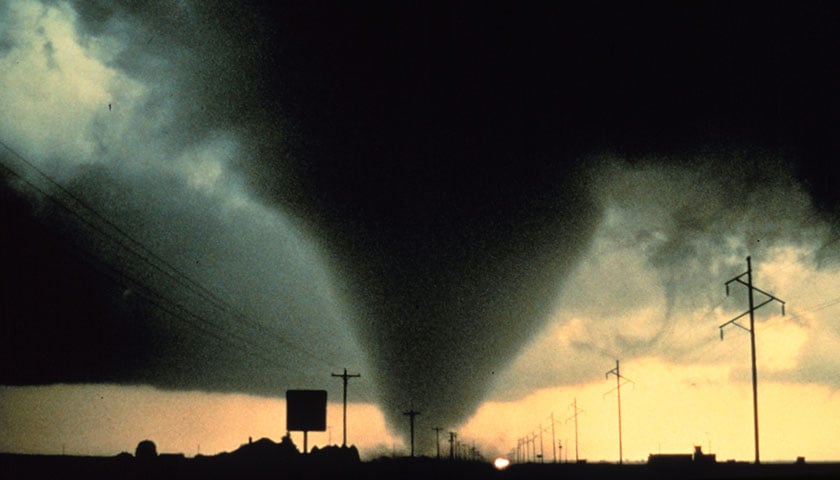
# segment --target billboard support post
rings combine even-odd
[[[308,452],[308,431],[326,431],[326,417],[327,395],[326,390],[287,390],[286,395],[286,425],[288,431],[302,431],[304,439],[303,448],[304,455]]]

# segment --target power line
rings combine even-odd
[[[123,272],[109,264],[93,256],[82,249],[71,244],[60,244],[61,248],[87,262],[100,273],[108,277],[116,283],[132,290],[136,294],[144,299],[150,305],[156,308],[166,315],[177,320],[182,324],[193,327],[197,332],[214,340],[220,345],[231,344],[231,338],[227,338],[214,331],[215,324],[207,319],[185,308],[176,302],[158,293],[128,276]],[[276,367],[281,366],[268,350],[240,336],[232,335],[233,339],[242,342],[246,347],[250,347],[256,356],[261,358],[267,364],[272,364]],[[240,349],[234,347],[233,351],[247,361],[252,358],[244,355]],[[232,374],[222,371],[221,375],[226,375],[228,379],[235,380]],[[159,358],[159,355],[151,352]],[[271,356],[263,355],[267,353]]]
[[[206,319],[185,309],[182,305],[162,295],[136,279],[98,257],[91,254],[80,247],[68,242],[64,244],[55,243],[67,252],[75,255],[109,278],[126,287],[130,285],[134,287],[134,291],[147,293],[143,297],[154,306],[179,319],[187,321],[185,317],[159,303],[164,301],[183,313],[194,317],[207,325],[214,325]],[[217,334],[198,325],[192,324],[205,333],[220,341],[225,340]],[[42,193],[47,194],[26,180],[22,179]],[[13,174],[18,175],[5,165],[1,165]],[[59,202],[59,206],[65,206]]]
[[[89,228],[96,234],[112,242],[139,261],[207,301],[220,310],[231,313],[245,323],[245,325],[258,331],[261,338],[281,343],[287,347],[297,350],[324,364],[335,366],[332,362],[314,353],[279,336],[267,333],[262,325],[247,317],[155,253],[79,198],[7,144],[0,139],[0,145],[74,202],[75,207],[40,187],[4,162],[0,161],[0,166],[74,217]],[[102,223],[113,232],[110,232],[94,223],[94,219]],[[132,283],[144,285],[142,281],[132,278]],[[212,324],[216,328],[223,329],[205,320],[205,323]],[[155,293],[159,298],[167,298],[162,295]],[[150,288],[145,286],[146,291],[154,291]],[[80,212],[85,212],[89,217]]]
[[[811,311],[813,312],[822,310],[838,304],[840,304],[840,297],[836,297],[805,308],[801,311]]]
[[[93,233],[117,246],[139,260],[139,264],[146,265],[183,287],[184,291],[193,293],[208,301],[212,307],[233,313],[242,320],[238,325],[255,329],[259,338],[282,343],[324,364],[332,364],[325,359],[266,330],[260,325],[243,316],[199,284],[184,274],[110,222],[34,166],[3,142],[2,146],[16,155],[50,181],[61,192],[74,199],[76,203],[71,203],[44,189],[1,160],[0,166],[24,184],[89,228]],[[73,253],[113,281],[126,287],[131,286],[135,293],[164,314],[199,333],[214,340],[219,345],[230,345],[229,352],[249,362],[257,358],[267,365],[285,367],[276,358],[277,353],[227,328],[221,327],[214,321],[151,287],[135,273],[129,273],[128,263],[117,269],[110,261],[105,261],[101,255],[94,255],[72,242],[57,244],[66,251]],[[216,374],[234,381],[241,379],[223,369]],[[97,219],[111,228],[110,232],[96,223]],[[164,264],[168,269],[160,267],[152,259]],[[237,343],[245,344],[246,349],[236,347]],[[93,216],[86,216],[82,212],[92,212]],[[160,358],[160,352],[149,352]],[[127,238],[128,242],[121,240],[120,236]]]

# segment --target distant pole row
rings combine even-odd
[[[516,447],[511,450],[510,455],[514,462],[520,463],[524,463],[532,461],[538,461],[543,464],[545,460],[544,450],[545,446],[543,433],[551,432],[551,438],[552,458],[554,463],[563,462],[562,450],[563,448],[563,442],[556,439],[556,432],[555,425],[561,421],[555,419],[554,411],[547,417],[550,422],[550,427],[544,427],[541,422],[535,430],[518,439]],[[576,396],[573,402],[568,406],[573,408],[573,414],[564,421],[574,420],[575,438],[575,462],[579,462],[579,452],[578,417],[583,411],[578,408]],[[537,438],[539,438],[539,453],[537,453]]]
[[[754,286],[751,258],[746,256],[747,271],[725,282],[727,297],[729,293],[731,283],[738,283],[747,287],[748,301],[748,310],[719,326],[721,341],[724,336],[724,328],[731,325],[750,333],[753,406],[754,445],[756,465],[760,463],[758,407],[755,325],[754,312],[761,307],[773,302],[778,302],[781,306],[781,314],[785,315],[785,302],[777,297]],[[544,461],[543,451],[542,424],[537,429],[538,433],[531,432],[517,439],[517,446],[510,452],[516,462]],[[618,432],[619,464],[623,463],[622,415],[621,406],[621,389],[623,381],[632,382],[621,374],[620,361],[616,359],[614,368],[606,372],[606,380],[613,374],[616,379],[616,387],[608,393],[615,391],[617,396]],[[573,405],[575,425],[575,461],[579,462],[578,437],[578,416],[580,412],[575,398]],[[749,327],[739,324],[738,320],[749,315]],[[554,442],[554,416],[553,411],[549,418],[551,419],[552,445]],[[754,296],[756,292],[764,296],[763,301],[757,304]],[[540,437],[540,454],[536,453],[536,438]],[[558,443],[557,447],[562,449],[562,444]],[[555,450],[554,457],[556,463],[557,456]]]
[[[544,463],[544,453],[543,432],[548,430],[543,428],[542,424],[539,424],[535,433],[533,431],[518,439],[516,448],[512,452],[515,461],[521,463],[539,460],[540,463]],[[616,391],[618,399],[618,433],[619,455],[619,464],[623,464],[623,451],[621,405],[621,398],[620,393],[622,381],[633,382],[620,373],[620,361],[616,359],[616,367],[606,372],[606,378],[613,374],[616,378],[616,387],[608,392]],[[575,463],[579,462],[579,443],[578,416],[583,411],[578,408],[576,396],[569,406],[573,408],[573,414],[565,421],[574,420],[575,447]],[[559,450],[560,461],[562,461],[562,442],[555,443],[555,426],[556,422],[553,411],[549,417],[551,423],[552,443],[552,456],[556,464]],[[536,440],[539,436],[540,442],[540,453],[536,454]]]
[[[360,378],[361,374],[348,374],[346,367],[341,374],[331,374],[332,377],[342,378],[343,387],[343,439],[342,446],[347,446],[347,387],[349,379],[356,378]],[[450,454],[449,459],[462,458],[469,458],[476,459],[480,456],[474,445],[470,450],[468,447],[468,453],[461,452],[465,447],[455,441],[456,433],[449,431]],[[415,452],[414,444],[415,436],[415,417],[422,413],[411,409],[402,413],[409,417],[410,425],[410,456],[414,458]],[[444,429],[440,427],[431,428],[436,432],[436,458],[440,459],[440,432]]]

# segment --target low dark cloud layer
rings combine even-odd
[[[835,89],[837,40],[836,7],[826,3],[595,4],[587,7],[554,2],[521,4],[366,2],[158,2],[74,2],[80,44],[95,48],[99,39],[111,39],[120,47],[105,64],[149,90],[132,112],[144,133],[120,139],[99,137],[97,154],[126,163],[143,156],[144,145],[168,160],[202,147],[214,131],[235,137],[239,150],[224,165],[246,179],[249,192],[279,212],[317,247],[332,286],[327,296],[312,292],[321,277],[300,282],[297,272],[278,274],[277,295],[295,306],[288,332],[301,338],[323,338],[305,319],[329,317],[328,325],[350,322],[337,346],[359,340],[385,412],[395,428],[405,429],[402,412],[411,407],[422,412],[422,420],[452,427],[469,415],[484,397],[492,381],[547,318],[564,283],[602,218],[604,169],[598,158],[606,154],[642,172],[652,164],[689,170],[708,155],[726,159],[701,167],[717,187],[737,198],[775,181],[764,158],[779,162],[816,205],[815,219],[832,219],[838,208],[837,173],[822,166],[838,154]],[[262,366],[232,381],[189,376],[209,362],[222,372],[242,353],[204,341],[193,347],[190,333],[169,331],[170,322],[106,280],[75,283],[72,272],[89,267],[68,268],[59,247],[28,240],[41,238],[32,208],[9,197],[8,218],[26,234],[4,251],[15,252],[27,245],[39,268],[14,263],[25,279],[13,294],[38,290],[47,280],[74,286],[57,305],[98,310],[81,315],[107,326],[54,330],[55,352],[81,349],[113,360],[102,362],[75,353],[69,363],[51,354],[29,375],[5,369],[4,383],[129,380],[178,387],[273,392]],[[72,188],[122,220],[166,258],[208,247],[194,258],[214,258],[214,264],[189,266],[200,282],[217,283],[256,318],[283,315],[250,294],[255,269],[291,263],[289,253],[260,246],[273,240],[271,229],[255,231],[250,219],[224,218],[214,200],[192,196],[183,184],[167,189],[147,173],[137,177],[115,168],[113,172],[74,171]],[[678,235],[692,236],[710,226],[687,203]],[[677,277],[673,262],[691,255],[662,247],[650,257]],[[123,210],[107,200],[109,190],[126,191],[140,192]],[[30,313],[48,331],[60,323],[56,310]],[[41,330],[19,321],[10,327],[36,344]],[[127,331],[110,324],[119,310],[121,321],[137,319]],[[351,347],[334,358],[362,363]],[[345,310],[337,314],[318,310],[334,300]],[[720,166],[735,161],[739,174],[731,178]],[[625,205],[644,192],[626,188]],[[9,306],[17,314],[37,300]],[[261,347],[258,331],[247,338]],[[98,294],[84,285],[104,285]]]

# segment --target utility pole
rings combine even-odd
[[[543,434],[543,430],[541,424],[539,424],[539,429],[540,449],[540,463],[544,463],[544,453]]]
[[[616,387],[618,402],[618,422],[619,444],[619,464],[623,463],[622,429],[621,426],[621,398],[620,394],[621,380],[626,378],[621,375],[620,372],[619,360],[616,360],[616,367],[606,373],[606,377],[608,380],[610,373],[616,376],[617,387]]]
[[[411,439],[410,456],[414,458],[414,422],[415,416],[420,414],[420,412],[414,411],[413,409],[403,413],[403,414],[410,417],[410,437]]]
[[[562,451],[563,447],[562,444],[562,440],[561,440],[559,441],[558,442],[558,448],[560,452],[561,456],[561,460],[562,458]]]
[[[345,367],[343,374],[330,374],[334,377],[339,377],[343,379],[343,441],[342,446],[345,447],[347,446],[347,386],[349,378],[356,378],[360,377],[360,374],[348,374]]]
[[[440,446],[439,435],[442,428],[438,427],[433,427],[432,429],[437,432],[436,433],[436,444],[437,452],[436,457],[439,461],[440,457]]]
[[[450,460],[454,460],[454,441],[456,437],[456,433],[451,431],[450,430],[449,435],[450,452],[449,456]]]
[[[575,460],[577,464],[579,461],[578,436],[578,416],[580,412],[577,406],[576,401],[576,397],[575,397],[572,405],[574,412],[573,416],[574,420],[575,428]]]
[[[749,256],[746,258],[747,264],[747,271],[725,282],[727,297],[729,294],[729,283],[736,282],[748,287],[748,296],[749,310],[719,326],[721,340],[723,340],[724,328],[731,324],[749,332],[750,336],[751,350],[752,374],[753,406],[755,458],[755,464],[760,464],[759,443],[759,425],[758,416],[757,383],[756,351],[755,344],[755,332],[754,311],[767,304],[776,301],[780,303],[782,315],[785,313],[785,302],[774,296],[752,285],[752,277],[751,260]],[[754,291],[759,292],[768,298],[758,305],[754,305]],[[750,324],[749,328],[743,326],[737,323],[737,320],[745,316],[749,315]],[[742,279],[745,275],[747,279],[746,282]]]
[[[537,436],[535,433],[531,432],[530,437],[531,439],[532,449],[534,461],[536,463],[537,456],[536,451],[536,440]]]
[[[551,441],[553,456],[553,460],[556,465],[557,462],[557,452],[555,448],[554,450],[555,438],[555,422],[553,412],[552,412],[550,416],[551,417],[551,421],[552,441]],[[562,455],[561,458],[562,460]]]
[[[531,435],[527,433],[526,438],[526,462],[531,462],[533,459],[535,462],[535,451],[533,448],[533,444]]]

